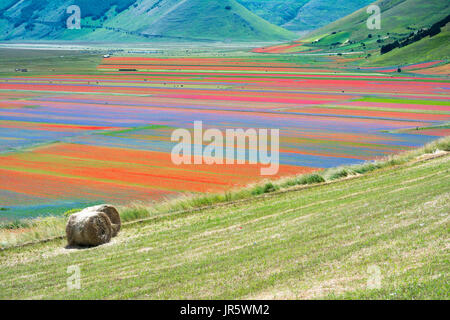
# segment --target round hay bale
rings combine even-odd
[[[121,228],[121,219],[119,213],[116,208],[112,206],[107,204],[102,204],[104,205],[100,205],[92,207],[89,209],[96,211],[105,213],[109,218],[111,222],[112,226],[113,234],[112,232],[112,237],[114,237],[117,235]]]
[[[110,242],[113,233],[110,218],[104,213],[91,210],[91,208],[87,208],[80,212],[72,215],[70,217],[66,227],[66,233],[69,246],[75,245],[86,246],[95,246]]]

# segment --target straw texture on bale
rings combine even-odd
[[[102,212],[91,210],[91,208],[87,208],[80,212],[72,215],[70,217],[66,227],[66,233],[69,246],[77,245],[86,246],[96,246],[110,242],[113,232],[111,222],[108,216]]]
[[[102,204],[104,205],[100,205],[89,208],[90,209],[94,211],[101,212],[107,215],[109,218],[111,222],[112,228],[112,237],[114,237],[117,235],[121,228],[121,221],[119,213],[116,208],[112,206],[107,204]]]

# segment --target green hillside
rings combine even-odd
[[[379,47],[383,44],[405,36],[415,30],[429,27],[434,23],[446,17],[450,10],[450,2],[439,0],[430,0],[426,1],[418,0],[379,0],[374,3],[380,7],[381,11],[381,29],[369,30],[367,27],[367,21],[370,16],[367,12],[365,7],[353,13],[348,16],[330,24],[303,37],[309,40],[318,40],[317,45],[328,45],[332,42],[330,38],[334,37],[338,34],[343,35],[337,42],[351,46],[353,42],[363,42],[372,47]]]
[[[352,13],[373,1],[374,0],[354,0],[350,1],[346,0],[310,0],[307,4],[302,7],[295,18],[287,23],[283,24],[284,27],[290,30],[307,30],[307,31],[319,28],[348,15]]]
[[[422,156],[416,152],[413,160],[350,179],[251,198],[245,201],[206,209],[158,216],[136,223],[126,225],[113,243],[89,249],[65,249],[66,240],[58,240],[0,251],[0,299],[57,299],[61,298],[84,299],[253,299],[358,298],[381,299],[449,299],[448,270],[448,220],[450,209],[450,155],[446,154]],[[67,290],[68,266],[79,266],[81,273],[81,290]],[[376,270],[379,287],[367,287],[374,275]]]
[[[351,1],[345,0],[258,0],[237,0],[250,10],[270,22],[276,24],[293,31],[308,31],[322,27],[357,10],[373,1],[374,0],[353,0]]]
[[[377,66],[394,65],[404,65],[420,61],[443,60],[450,60],[450,24],[446,24],[448,25],[442,29],[441,33],[433,37],[427,37],[419,41],[404,47],[395,49],[392,51],[382,55],[379,54],[375,55],[364,64],[369,65]]]
[[[0,18],[0,40],[70,40],[93,41],[147,41],[152,40],[175,41],[185,40],[189,41],[200,40],[221,41],[225,40],[238,41],[275,41],[286,40],[295,38],[294,34],[280,27],[273,25],[254,14],[233,0],[110,0],[93,2],[89,0],[36,0],[12,1],[2,4]],[[66,8],[73,3],[80,6],[82,15],[81,30],[67,30],[66,21],[69,16],[66,12]]]
[[[236,0],[241,4],[254,13],[266,20],[274,24],[281,26],[296,18],[301,8],[311,0]]]
[[[162,35],[175,38],[180,37],[189,39],[238,40],[252,41],[253,40],[264,41],[288,39],[293,39],[295,35],[286,30],[271,24],[252,13],[239,4],[234,0],[206,1],[201,0],[192,0],[188,1],[166,1],[169,7],[161,7],[162,9],[159,14],[151,15],[150,19],[141,20],[137,19],[136,20],[130,19],[130,16],[139,16],[140,7],[132,8],[123,14],[108,22],[104,25],[111,27],[121,27],[137,31],[142,34],[155,35]],[[97,36],[94,32],[93,36]]]

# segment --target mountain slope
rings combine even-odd
[[[345,33],[346,35],[341,43],[347,41],[361,41],[367,39],[370,33],[374,42],[379,35],[382,38],[395,38],[409,34],[411,31],[430,26],[439,20],[447,16],[450,10],[450,2],[439,0],[430,0],[426,1],[420,0],[378,0],[374,4],[379,6],[381,10],[381,29],[377,30],[369,30],[367,27],[367,21],[370,16],[366,11],[367,6],[343,18],[309,34],[304,38],[326,40],[326,35],[331,36],[334,32],[341,35]]]
[[[234,0],[206,1],[201,0],[177,1],[171,6],[164,8],[163,12],[150,16],[150,20],[133,22],[133,25],[129,24],[127,26],[141,33],[151,35],[163,35],[171,37],[196,38],[222,40],[232,39],[247,40],[274,40],[291,39],[295,36],[287,31],[281,28],[271,24],[252,13],[239,4]],[[138,5],[105,25],[110,26],[126,25],[129,15],[133,15],[133,11],[138,11],[143,9]]]
[[[364,64],[375,66],[392,65],[404,65],[421,61],[444,60],[450,60],[450,24],[447,24],[438,35],[431,37],[426,37],[405,47],[397,48],[392,51],[382,55],[376,55]]]
[[[237,0],[250,10],[270,22],[276,24],[293,31],[309,31],[326,25],[355,11],[374,1],[372,0],[354,0],[350,1],[346,0]]]
[[[283,24],[283,27],[292,30],[312,30],[326,25],[353,12],[370,3],[374,0],[354,0],[350,1],[346,0],[311,0],[304,6],[300,10],[295,18],[287,23]]]
[[[72,40],[113,41],[120,40],[147,41],[151,39],[176,40],[207,40],[264,41],[285,40],[295,38],[294,34],[280,27],[273,25],[254,14],[233,0],[106,0],[99,2],[94,2],[87,0],[8,0],[0,9],[0,40]],[[65,25],[69,15],[65,12],[67,7],[73,4],[80,5],[82,15],[81,30],[68,30]]]
[[[294,19],[297,15],[300,9],[311,0],[236,0],[241,4],[254,13],[266,20],[274,24],[281,26],[290,21]]]

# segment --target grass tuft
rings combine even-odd
[[[326,181],[321,175],[317,174],[309,174],[311,175],[302,176],[299,181],[301,182],[299,184],[305,185],[316,184],[326,182]]]
[[[13,230],[29,228],[34,224],[29,220],[23,219],[19,219],[21,220],[16,220],[5,222],[0,223],[0,229]]]
[[[79,212],[83,210],[84,209],[76,208],[74,209],[69,210],[65,212],[64,212],[63,216],[67,218],[71,216],[71,215]]]
[[[339,170],[330,175],[331,176],[327,179],[331,181],[339,179],[344,178],[350,175],[348,170],[346,169],[339,169]]]
[[[141,218],[149,216],[149,210],[145,207],[141,205],[137,204],[133,204],[131,205],[126,207],[122,209],[120,213],[121,219],[124,223],[125,222],[136,220]]]

